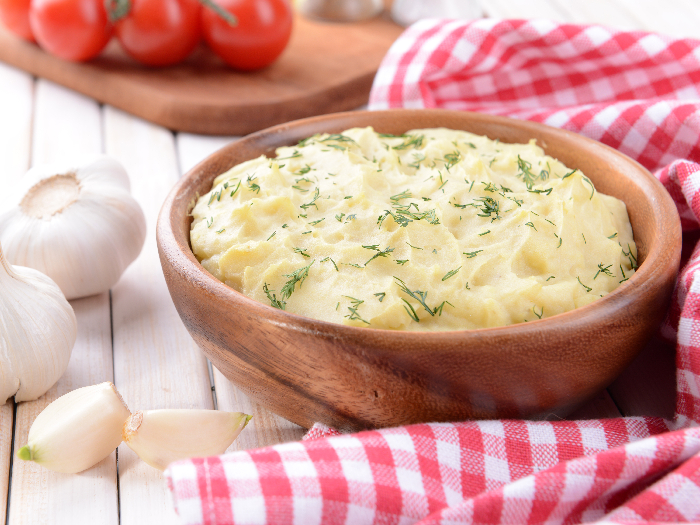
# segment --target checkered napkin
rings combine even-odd
[[[171,464],[165,475],[183,524],[341,523],[356,524],[554,523],[603,522],[610,523],[700,521],[700,283],[698,246],[679,277],[671,309],[661,332],[676,341],[677,385],[676,415],[673,420],[648,417],[631,417],[603,420],[542,422],[509,420],[422,424],[343,435],[317,424],[302,441]],[[649,33],[616,31],[599,26],[566,25],[547,21],[486,20],[468,21],[425,20],[409,27],[390,49],[377,74],[370,98],[370,109],[439,107],[501,114],[569,129],[608,144],[643,163],[662,181],[678,206],[684,230],[698,229],[700,213],[700,41],[672,39]]]

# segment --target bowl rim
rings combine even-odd
[[[211,294],[223,299],[232,298],[251,315],[273,324],[286,326],[298,331],[320,333],[334,338],[362,334],[365,339],[377,341],[389,337],[396,340],[397,351],[411,352],[399,344],[419,337],[421,344],[450,340],[459,341],[472,336],[500,338],[517,337],[534,331],[540,332],[551,325],[563,324],[572,328],[586,326],[606,313],[614,317],[615,311],[629,303],[631,297],[639,297],[646,289],[664,276],[668,266],[654,264],[661,260],[668,260],[677,267],[680,260],[681,244],[681,227],[677,209],[671,197],[660,182],[641,164],[611,147],[573,132],[541,123],[467,111],[439,109],[391,109],[387,110],[363,110],[335,113],[301,119],[271,127],[234,140],[208,156],[180,177],[165,199],[157,220],[156,236],[162,264],[164,257],[173,269]],[[206,270],[197,260],[192,251],[188,234],[184,240],[176,233],[179,226],[175,224],[174,210],[189,206],[191,201],[179,195],[195,182],[203,178],[203,172],[208,164],[227,155],[230,150],[261,142],[290,129],[333,123],[346,118],[354,119],[377,116],[382,114],[440,116],[462,116],[466,119],[486,120],[497,124],[558,135],[587,145],[636,168],[640,176],[638,183],[645,194],[654,193],[654,223],[658,232],[660,216],[669,216],[660,212],[670,213],[669,236],[656,235],[645,258],[633,275],[608,294],[586,305],[542,319],[503,326],[453,330],[396,330],[351,326],[317,319],[275,308],[248,297],[220,281]],[[218,174],[207,176],[210,184]]]

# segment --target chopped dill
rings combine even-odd
[[[395,276],[394,277],[396,283],[402,291],[410,297],[419,302],[422,307],[432,316],[434,316],[438,308],[432,309],[427,305],[426,300],[428,292],[419,290],[411,291],[403,280]],[[417,315],[415,315],[415,310],[411,307],[413,313],[412,317],[418,322]],[[403,301],[410,306],[410,304],[406,300],[402,298]]]
[[[416,170],[420,168],[420,163],[426,159],[425,155],[418,153],[414,153],[413,157],[414,159],[413,163],[407,165],[410,167],[416,169]]]
[[[592,199],[593,196],[595,192],[595,189],[593,184],[588,177],[584,176],[582,176],[582,179],[583,181],[588,183],[591,187],[591,196],[590,194],[589,200]]]
[[[450,271],[442,277],[441,281],[445,281],[453,276],[458,273],[461,268],[461,266],[451,271]]]
[[[598,266],[598,270],[595,275],[593,279],[595,280],[599,274],[603,273],[604,274],[608,276],[613,277],[614,276],[610,270],[612,264],[605,266],[604,267],[604,263],[599,263]]]
[[[532,164],[518,155],[517,160],[518,168],[519,172],[517,175],[522,178],[528,190],[532,190],[534,185],[537,180],[546,180],[549,174],[546,170],[542,170],[538,176],[532,172]]]
[[[260,190],[260,186],[256,183],[252,182],[257,178],[253,175],[249,175],[247,178],[247,183],[249,190],[259,194]]]
[[[409,190],[405,190],[400,193],[392,196],[390,198],[394,205],[397,205],[400,201],[400,200],[409,198],[413,197]]]
[[[328,257],[326,257],[320,261],[322,263],[330,260],[334,266],[336,271],[340,271],[339,270],[336,263],[335,262],[329,255]]]
[[[318,201],[319,195],[319,189],[320,188],[316,187],[313,198],[312,199],[309,203],[306,203],[299,206],[306,211],[309,207],[313,206],[317,209],[319,208],[318,207],[315,203],[317,199]]]
[[[402,298],[400,299],[405,303],[404,307],[409,316],[416,322],[420,322],[420,320],[412,305],[406,300],[406,299]]]
[[[240,187],[241,183],[241,181],[239,180],[237,185],[236,188],[231,191],[230,196],[231,197],[232,197],[236,194]]]
[[[592,289],[592,288],[588,286],[581,282],[580,277],[577,276],[577,279],[580,284],[585,288],[587,293],[591,291]]]
[[[216,199],[218,201],[220,201],[222,191],[224,190],[220,189],[217,191],[212,193],[208,202],[208,206],[209,205]]]
[[[388,257],[390,253],[394,251],[394,248],[388,247],[380,251],[376,245],[371,246],[373,247],[363,246],[364,248],[376,250],[376,252],[363,266],[367,266],[369,262],[370,262],[376,258],[381,257]]]
[[[342,296],[351,300],[351,306],[347,307],[351,314],[346,315],[345,317],[351,320],[358,320],[368,325],[371,324],[361,317],[357,311],[360,305],[364,303],[364,300],[360,300],[349,296]]]
[[[278,157],[274,160],[278,161],[281,160],[286,160],[296,158],[298,158],[302,156],[300,152],[299,151],[295,149],[292,155],[285,157]]]
[[[445,164],[445,168],[447,171],[461,160],[461,153],[457,150],[451,153],[445,154],[443,161]]]
[[[400,150],[409,149],[413,147],[418,148],[422,147],[424,139],[425,139],[424,135],[405,135],[401,137],[406,139],[400,144],[391,148],[395,150]]]
[[[628,257],[632,269],[637,269],[638,267],[637,262],[637,258],[633,255],[632,250],[629,243],[627,245],[628,248],[628,252],[625,252],[623,247],[622,250],[622,254],[627,257]]]
[[[475,200],[482,203],[476,207],[482,206],[480,209],[481,213],[476,214],[481,217],[491,218],[491,222],[501,218],[500,215],[500,207],[499,202],[494,199],[490,197],[482,197]]]
[[[454,309],[454,305],[453,305],[448,301],[444,300],[441,304],[434,309],[434,312],[439,316],[441,316],[443,308],[445,305],[446,304],[452,306]]]
[[[374,296],[378,298],[379,302],[382,302],[386,294],[385,292],[381,292],[377,293],[374,293]]]
[[[271,306],[281,310],[285,310],[286,306],[286,302],[282,299],[278,299],[273,291],[269,290],[267,282],[265,282],[263,286],[263,291],[271,302]]]
[[[482,252],[484,250],[475,250],[477,251],[468,252],[464,252],[462,253],[468,257],[466,258],[472,258],[476,257],[478,253]]]
[[[309,269],[315,263],[315,259],[306,266],[300,268],[289,274],[284,274],[285,277],[289,277],[289,279],[282,288],[280,293],[283,300],[285,300],[289,298],[295,290],[296,284],[299,283],[299,287],[300,289],[304,281],[308,277]]]

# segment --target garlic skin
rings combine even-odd
[[[145,462],[156,469],[163,470],[173,461],[194,457],[201,457],[222,454],[233,442],[252,417],[239,412],[224,412],[216,410],[181,409],[163,409],[157,410],[138,411],[131,415],[124,425],[122,439]]]
[[[76,473],[88,469],[101,461],[120,445],[122,438],[122,428],[130,413],[122,398],[110,381],[99,384],[76,389],[60,397],[46,407],[33,422],[28,435],[28,443],[17,452],[20,459],[33,461],[48,469],[63,473]]]
[[[12,395],[17,402],[37,399],[53,386],[66,369],[77,337],[77,322],[75,313],[57,285],[47,276],[34,269],[10,265],[3,255],[0,245],[0,401],[3,405]]]
[[[139,254],[145,241],[146,223],[142,209],[131,195],[128,174],[119,162],[107,156],[102,156],[79,167],[68,168],[46,165],[34,167],[27,173],[18,192],[21,197],[18,206],[0,215],[0,242],[5,248],[5,256],[13,264],[34,268],[51,277],[58,285],[68,300],[102,293],[113,286],[126,268]]]

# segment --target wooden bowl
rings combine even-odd
[[[214,365],[253,399],[280,415],[306,428],[319,421],[343,431],[433,421],[452,421],[473,418],[518,418],[565,414],[610,384],[656,331],[667,310],[680,260],[681,232],[676,207],[662,185],[641,165],[611,148],[576,134],[534,123],[472,113],[441,110],[390,110],[340,113],[296,121],[252,134],[219,150],[184,175],[164,202],[157,225],[157,240],[162,267],[174,303],[189,333]],[[273,155],[276,146],[291,145],[318,132],[336,133],[352,127],[369,125],[379,132],[399,134],[413,128],[442,127],[466,130],[506,142],[525,142],[534,137],[547,153],[571,167],[583,170],[600,191],[623,200],[627,206],[641,263],[637,272],[613,292],[587,306],[548,318],[506,327],[444,332],[403,332],[345,326],[300,316],[254,301],[215,279],[196,261],[189,244],[191,218],[188,213],[196,197],[210,191],[213,179],[231,166],[262,154]]]

